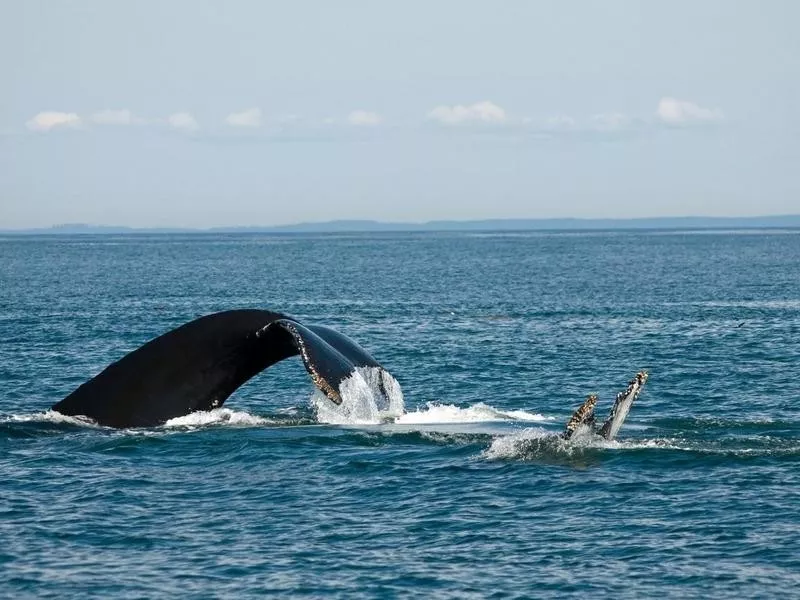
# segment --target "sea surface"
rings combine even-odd
[[[529,232],[507,233],[7,236],[0,238],[0,597],[83,598],[228,597],[399,598],[698,597],[800,597],[800,230],[770,231]],[[51,412],[48,408],[110,363],[157,335],[207,313],[233,308],[267,308],[339,329],[372,353],[401,382],[404,405],[389,412],[348,397],[346,412],[317,395],[298,357],[271,367],[241,388],[218,410],[190,415],[151,429],[113,430]],[[651,377],[616,441],[607,442],[586,432],[567,442],[557,436],[588,393],[599,393],[598,416],[603,418],[614,397],[641,368]]]

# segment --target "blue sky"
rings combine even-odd
[[[68,222],[146,226],[262,225],[346,218],[419,221],[437,219],[787,214],[800,212],[800,16],[800,4],[792,1],[550,2],[313,2],[219,1],[27,1],[0,3],[0,227],[26,227]]]

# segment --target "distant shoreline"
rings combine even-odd
[[[269,226],[216,227],[204,228],[156,228],[75,224],[63,224],[44,228],[0,229],[0,234],[8,235],[153,234],[186,234],[255,233],[330,233],[435,232],[506,231],[589,231],[612,230],[687,230],[710,229],[789,229],[800,228],[800,215],[780,215],[774,216],[740,217],[662,217],[619,219],[583,219],[573,218],[527,219],[443,220],[420,222],[385,222],[369,220],[338,220],[322,222]]]

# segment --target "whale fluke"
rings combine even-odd
[[[345,335],[322,325],[305,325],[284,314],[260,310],[232,310],[204,316],[157,337],[113,363],[51,408],[65,415],[89,417],[99,424],[118,428],[156,426],[176,417],[220,407],[231,394],[248,380],[273,364],[299,353],[315,385],[333,402],[341,404],[340,384],[360,366],[378,367],[383,375],[386,371],[373,357]]]
[[[598,430],[595,426],[595,408],[598,397],[593,394],[589,395],[582,405],[578,408],[568,422],[562,435],[563,439],[570,439],[579,427],[583,425],[589,426],[595,433],[609,440],[613,440],[616,436],[623,424],[635,399],[639,396],[648,378],[648,372],[640,371],[629,383],[625,390],[617,394],[614,404],[607,419]]]

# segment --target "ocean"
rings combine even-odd
[[[9,598],[282,597],[394,598],[705,597],[800,597],[800,230],[709,231],[7,236],[0,239],[0,596]],[[51,412],[47,409],[111,362],[156,336],[204,314],[235,308],[260,308],[288,313],[305,322],[329,325],[356,340],[382,363],[402,385],[403,405],[389,414],[368,406],[340,410],[319,396],[297,357],[269,368],[242,387],[219,410],[182,417],[151,429],[113,430]],[[651,376],[615,442],[586,434],[567,441],[557,435],[588,393],[597,393],[599,417],[640,368]]]

